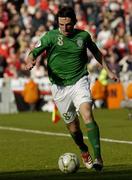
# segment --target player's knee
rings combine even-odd
[[[82,117],[85,123],[88,123],[92,121],[93,119],[92,115],[90,111],[88,111],[84,113],[83,112]]]
[[[68,130],[72,133],[77,132],[79,129],[80,131],[80,126],[78,121],[74,121],[68,124],[67,125]]]

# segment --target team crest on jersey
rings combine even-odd
[[[41,41],[40,40],[36,43],[35,47],[37,48],[41,46]]]
[[[80,49],[83,45],[83,41],[80,37],[79,39],[78,37],[77,42],[78,47],[80,47]]]

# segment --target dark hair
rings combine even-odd
[[[75,25],[77,21],[75,13],[73,8],[72,7],[64,6],[66,7],[62,7],[58,12],[57,17],[58,20],[58,17],[67,17],[71,18],[71,19]]]

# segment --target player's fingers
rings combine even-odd
[[[114,81],[116,82],[120,82],[120,79],[118,77],[114,77]]]
[[[26,71],[27,71],[27,67],[26,65],[22,68]]]
[[[33,67],[33,65],[25,65],[24,70],[27,71],[32,69]]]

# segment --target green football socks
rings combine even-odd
[[[83,152],[87,152],[88,151],[88,147],[87,146],[84,142],[83,138],[83,134],[82,134],[81,130],[73,133],[71,133],[71,135],[75,142],[78,146],[81,151]]]
[[[94,158],[100,158],[101,157],[100,144],[100,137],[99,128],[95,121],[94,121],[92,122],[91,122],[87,124],[86,123],[87,130],[88,128],[87,135],[89,140],[91,144],[94,151]]]

